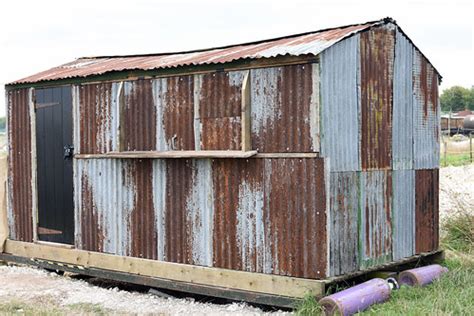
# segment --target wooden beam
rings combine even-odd
[[[103,154],[78,154],[73,157],[77,159],[93,159],[116,158],[145,159],[146,158],[248,158],[257,154],[257,151],[227,151],[223,150],[219,151],[209,151],[203,150],[201,151],[141,151],[119,152],[111,152]]]
[[[123,272],[132,274],[141,275],[188,283],[262,293],[291,297],[303,297],[306,293],[311,292],[315,295],[322,295],[325,290],[325,281],[275,275],[206,267],[174,263],[145,259],[107,254],[74,249],[68,249],[46,245],[7,240],[5,244],[5,253],[23,257],[55,261],[72,265]]]
[[[259,153],[254,156],[250,158],[318,158],[320,157],[319,153]]]
[[[251,139],[251,90],[250,69],[245,74],[242,86],[241,109],[241,149],[243,152],[252,150]]]

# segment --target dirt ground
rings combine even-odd
[[[62,313],[69,314],[148,314],[175,315],[258,315],[267,313],[257,308],[244,304],[235,303],[223,305],[198,302],[192,299],[166,298],[144,293],[120,290],[116,288],[105,288],[92,285],[85,281],[56,275],[42,270],[26,267],[0,266],[0,313],[20,312],[37,311]],[[474,212],[474,165],[458,167],[448,167],[440,169],[440,213],[441,219],[460,211]],[[285,314],[282,312],[274,312],[274,314]]]

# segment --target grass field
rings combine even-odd
[[[448,219],[443,224],[441,245],[446,251],[446,259],[444,264],[450,271],[439,280],[425,287],[407,287],[403,286],[400,290],[392,292],[391,299],[386,303],[373,306],[368,310],[358,314],[361,315],[474,315],[474,215],[461,214]],[[317,301],[309,294],[297,310],[297,315],[318,315],[322,313]]]

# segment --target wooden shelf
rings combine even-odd
[[[160,151],[130,151],[128,152],[111,152],[103,154],[78,154],[74,155],[74,158],[81,159],[90,159],[113,158],[117,158],[124,159],[128,158],[132,159],[149,158],[248,158],[253,156],[257,154],[257,151]]]

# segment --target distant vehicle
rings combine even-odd
[[[462,111],[457,113],[453,113],[451,117],[447,115],[443,115],[441,118],[441,130],[446,134],[454,135],[455,134],[462,134],[467,135],[471,132],[474,132],[474,112],[466,110],[467,111]]]

